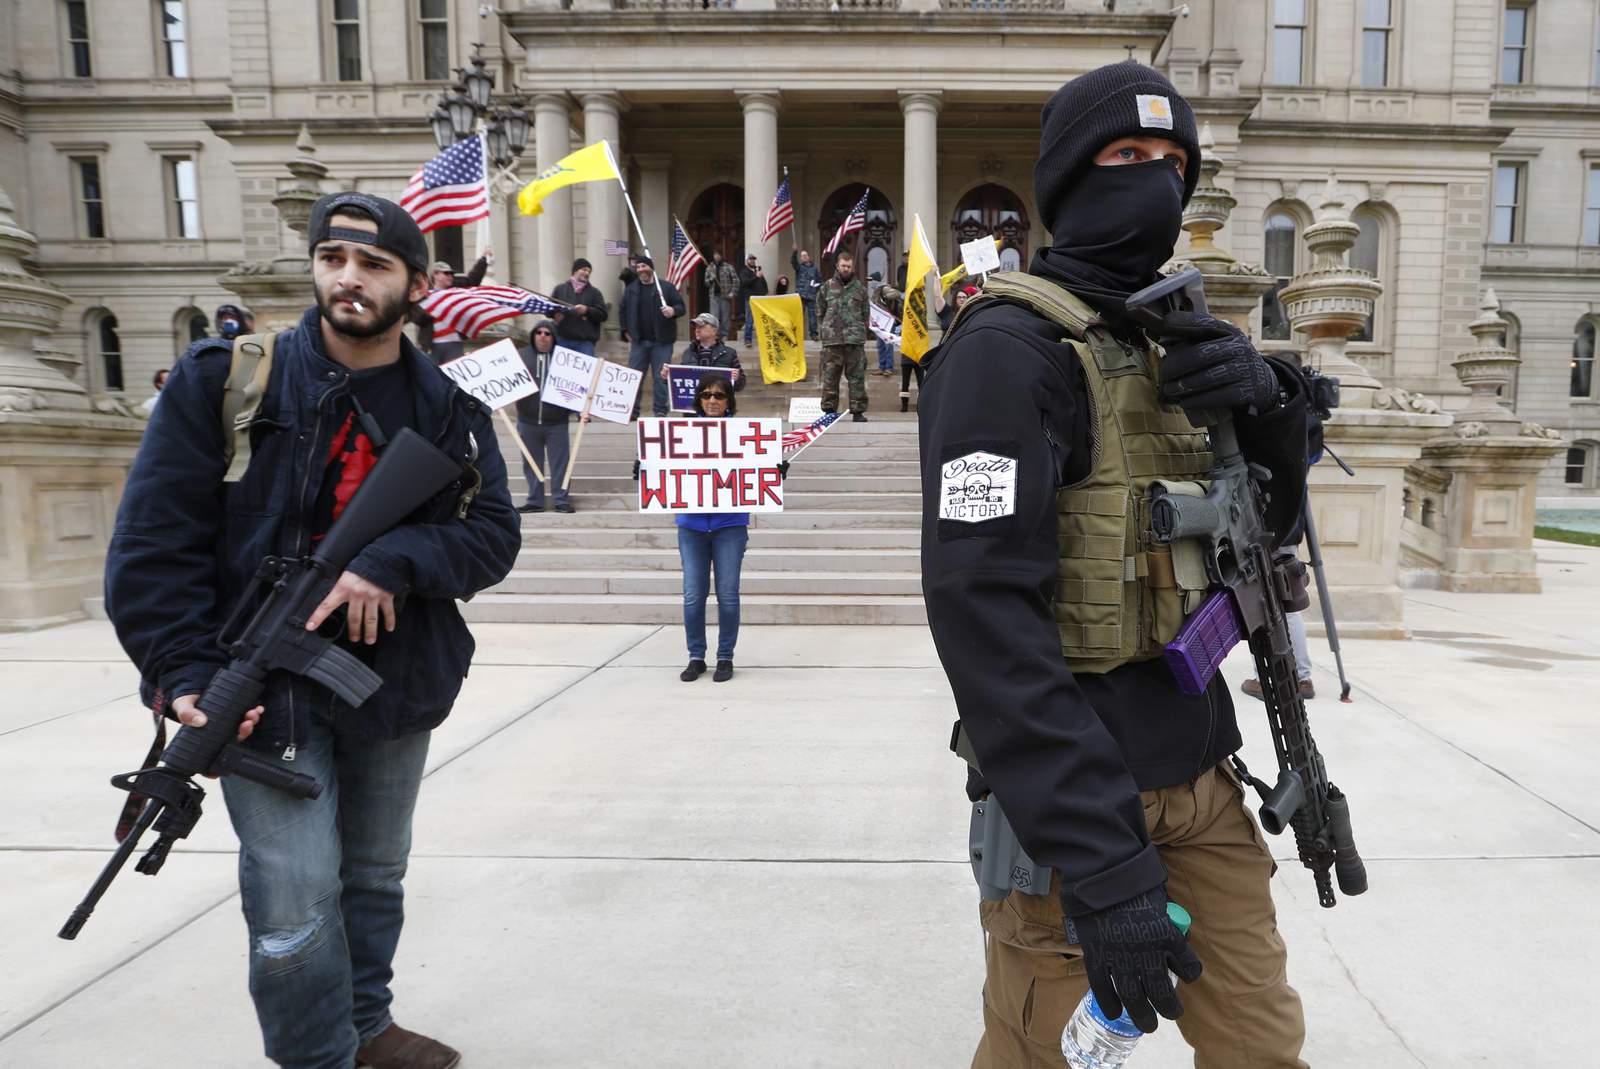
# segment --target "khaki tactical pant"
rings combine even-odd
[[[1169,871],[1168,897],[1186,908],[1194,918],[1189,938],[1205,969],[1199,982],[1176,985],[1185,1012],[1176,1024],[1195,1053],[1195,1069],[1307,1069],[1299,1056],[1305,1033],[1300,997],[1286,981],[1286,947],[1277,930],[1269,882],[1275,867],[1256,821],[1243,804],[1243,788],[1226,762],[1201,776],[1192,790],[1187,784],[1142,793],[1146,826]],[[1056,880],[1047,896],[1012,894],[1002,902],[982,902],[980,910],[988,944],[984,1007],[985,1031],[973,1060],[973,1069],[1063,1069],[1060,1040],[1065,1024],[1088,989],[1080,951],[1066,942]]]
[[[842,371],[848,381],[850,402],[849,409],[852,413],[864,413],[869,405],[865,379],[866,365],[864,346],[860,343],[851,345],[828,345],[823,347],[821,366],[822,411],[837,411],[840,399],[839,380]]]

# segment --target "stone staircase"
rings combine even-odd
[[[898,413],[899,380],[868,374],[870,423],[838,422],[794,464],[787,478],[784,513],[753,515],[741,582],[741,620],[748,624],[925,624],[919,564],[920,491],[915,415]],[[510,577],[462,606],[470,622],[679,623],[682,618],[681,571],[672,517],[639,515],[631,469],[634,447],[633,428],[595,421],[586,430],[571,481],[575,515],[555,513],[547,490],[547,512],[523,516],[523,549]],[[740,415],[787,416],[789,398],[819,395],[814,381],[783,385],[750,384],[738,397]],[[500,445],[508,463],[513,500],[519,504],[527,497],[520,456],[509,432],[500,427]],[[753,351],[739,350],[746,365],[756,364]],[[713,592],[707,617],[715,619]]]

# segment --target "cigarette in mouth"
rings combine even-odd
[[[352,300],[351,302],[353,307],[359,314],[364,312],[364,306],[357,300]]]

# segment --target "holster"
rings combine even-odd
[[[991,795],[973,803],[969,834],[969,857],[983,900],[1002,901],[1013,891],[1034,895],[1049,895],[1051,888],[1050,868],[1036,863],[1026,854],[997,800]],[[951,749],[966,760],[972,768],[977,768],[976,758],[958,720],[953,730]]]

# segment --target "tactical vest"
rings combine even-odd
[[[978,307],[995,300],[1019,304],[1063,328],[1063,338],[1079,357],[1091,409],[1092,471],[1082,480],[1057,491],[1059,560],[1053,610],[1060,631],[1062,652],[1073,672],[1103,673],[1124,664],[1159,656],[1204,595],[1207,582],[1201,550],[1193,540],[1182,540],[1171,547],[1156,544],[1149,536],[1148,504],[1152,487],[1161,484],[1170,493],[1203,494],[1213,461],[1205,433],[1192,425],[1180,407],[1159,401],[1156,373],[1157,350],[1134,347],[1113,337],[1098,314],[1070,292],[1047,280],[1021,272],[990,273],[981,293],[962,308],[958,323]]]

